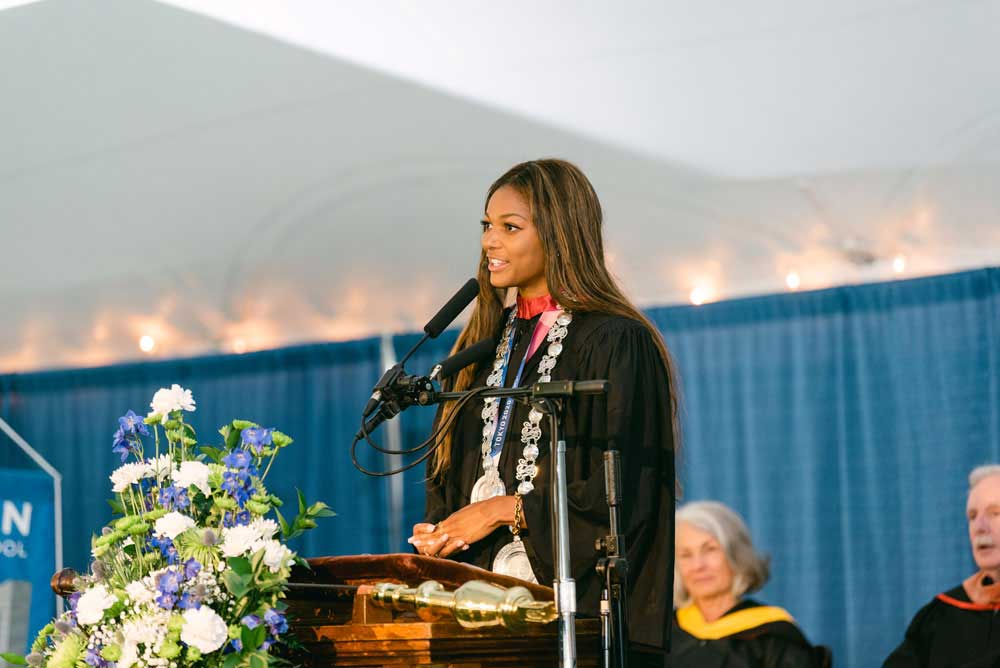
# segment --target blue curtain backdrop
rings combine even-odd
[[[935,594],[958,583],[973,571],[964,517],[966,475],[973,466],[1000,458],[1000,270],[988,269],[931,278],[739,300],[696,307],[659,308],[648,311],[674,353],[683,380],[685,441],[680,466],[685,501],[712,498],[728,503],[745,517],[758,546],[773,557],[773,579],[758,597],[789,608],[812,640],[832,646],[837,666],[876,666],[900,639],[912,614]],[[231,417],[241,416],[281,428],[298,439],[271,484],[286,497],[294,485],[341,513],[299,546],[307,555],[391,551],[403,546],[388,545],[387,483],[355,473],[345,450],[357,426],[357,415],[380,371],[377,339],[245,355],[0,377],[0,413],[66,475],[67,562],[83,565],[90,533],[108,517],[104,504],[107,476],[117,463],[109,448],[116,417],[129,407],[144,410],[154,390],[175,381],[193,389],[199,404],[194,420],[203,436]],[[404,531],[422,516],[423,469],[404,475]],[[456,335],[452,331],[429,343],[406,365],[411,372],[426,371],[447,353]],[[403,444],[412,446],[427,434],[434,411],[413,408],[402,417]],[[404,334],[393,341],[399,355],[417,339]],[[384,460],[368,452],[365,462],[373,467]]]
[[[385,481],[362,476],[351,465],[348,448],[368,392],[380,373],[378,338],[351,342],[304,346],[237,356],[221,356],[70,371],[46,372],[0,377],[0,414],[63,474],[65,563],[80,570],[87,566],[91,537],[109,518],[110,474],[121,462],[109,449],[118,417],[130,408],[144,415],[155,390],[176,382],[192,390],[198,407],[188,420],[196,427],[200,442],[222,443],[216,429],[234,418],[244,418],[277,428],[295,438],[295,443],[280,455],[267,480],[268,488],[289,503],[286,516],[295,514],[295,487],[303,491],[308,501],[325,500],[338,514],[298,540],[294,547],[307,555],[389,552]],[[0,468],[22,464],[16,453],[0,451]],[[364,463],[375,467],[381,459],[365,453]]]

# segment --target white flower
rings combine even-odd
[[[184,488],[195,486],[207,496],[210,494],[210,488],[208,482],[210,471],[209,467],[203,463],[196,461],[183,461],[178,470],[173,473],[172,478],[174,484]]]
[[[195,521],[191,518],[177,511],[173,511],[156,520],[154,527],[154,533],[158,536],[166,536],[172,540],[178,535],[188,529],[195,526]]]
[[[105,611],[117,602],[117,598],[107,590],[106,586],[98,584],[82,594],[77,603],[77,622],[82,625],[90,625],[100,622]]]
[[[135,581],[128,584],[125,588],[125,590],[131,600],[140,605],[146,603],[153,601],[155,597],[154,593],[140,581]]]
[[[254,544],[260,540],[260,535],[257,529],[251,525],[242,525],[229,528],[223,530],[223,542],[221,546],[222,552],[225,557],[235,557],[242,556],[254,546]]]
[[[110,479],[113,483],[113,491],[117,493],[123,492],[133,484],[137,484],[144,477],[145,469],[145,465],[141,463],[128,463],[123,465],[112,473]]]
[[[171,612],[164,610],[158,610],[124,622],[121,628],[121,636],[123,640],[121,644],[122,653],[120,658],[116,663],[116,668],[129,668],[138,662],[141,666],[139,645],[143,645],[146,652],[155,651],[161,644],[166,635]],[[129,587],[142,584],[138,582],[130,583]]]
[[[263,561],[272,573],[278,572],[282,567],[291,565],[294,559],[294,553],[285,546],[276,540],[269,540],[267,541],[262,541],[255,546],[255,551],[263,548],[264,552]]]
[[[116,668],[130,668],[138,659],[138,647],[133,643],[127,641],[121,644],[121,654],[119,660],[115,662]]]
[[[220,648],[228,640],[228,629],[226,624],[216,612],[205,604],[196,609],[188,609],[182,614],[185,622],[181,632],[181,641],[198,649],[204,654],[212,652]]]
[[[251,522],[250,526],[252,526],[261,540],[267,540],[272,538],[278,530],[278,525],[274,520],[262,518],[257,518]]]
[[[158,456],[159,457],[147,459],[144,477],[149,478],[156,478],[157,481],[162,481],[171,475],[174,471],[174,466],[169,454],[162,454]]]
[[[126,644],[138,645],[142,644],[149,648],[158,644],[166,634],[169,620],[169,612],[158,612],[150,615],[145,615],[128,621],[123,624],[121,631]]]
[[[164,418],[171,412],[179,410],[191,411],[195,411],[195,402],[193,399],[191,391],[180,387],[178,384],[173,384],[170,389],[162,388],[155,393],[150,406],[152,410],[147,417],[157,416]]]

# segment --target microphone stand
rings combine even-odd
[[[603,555],[598,561],[596,568],[598,574],[604,581],[601,603],[602,648],[605,668],[627,668],[628,618],[627,593],[628,563],[625,554],[625,537],[620,532],[619,506],[621,502],[620,456],[613,443],[603,456],[606,496],[609,512],[609,535],[596,541],[595,549]]]

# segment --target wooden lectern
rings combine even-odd
[[[513,632],[501,627],[468,629],[449,619],[427,622],[410,612],[401,612],[376,606],[371,599],[372,585],[381,582],[399,583],[414,587],[428,580],[435,580],[451,591],[472,580],[487,581],[503,587],[524,586],[538,600],[553,600],[552,589],[449,560],[409,554],[393,554],[316,558],[308,560],[312,570],[297,569],[293,574],[287,601],[293,633],[304,646],[288,658],[309,668],[348,666],[372,668],[431,666],[442,668],[485,668],[518,666],[528,668],[555,668],[558,664],[557,623],[531,626],[525,631]],[[600,662],[600,622],[595,619],[577,620],[578,666],[596,668]]]

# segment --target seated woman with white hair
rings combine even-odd
[[[701,501],[687,504],[676,513],[676,545],[674,591],[675,613],[672,640],[672,667],[677,668],[739,667],[744,668],[818,668],[829,664],[828,650],[810,645],[788,612],[778,607],[765,605],[744,596],[764,586],[769,576],[769,560],[757,553],[745,524],[735,512],[719,502]]]

